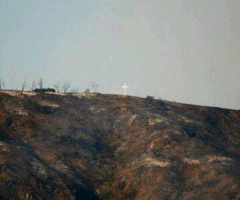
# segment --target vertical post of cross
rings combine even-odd
[[[124,85],[122,87],[124,90],[124,94],[126,97],[127,94],[127,90],[129,87],[125,82]]]

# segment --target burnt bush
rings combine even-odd
[[[12,141],[13,139],[11,136],[1,129],[0,130],[0,141],[2,141],[7,142],[7,143]]]
[[[154,103],[154,97],[152,96],[147,96],[145,99],[144,103],[148,105],[150,105]]]
[[[134,189],[130,189],[132,190],[128,192],[126,194],[125,192],[124,199],[134,199],[136,197],[137,193],[138,192]]]
[[[11,127],[13,123],[13,119],[10,117],[8,117],[5,122],[5,126],[6,128]]]
[[[126,185],[125,181],[120,181],[119,185],[118,186],[119,189],[122,190],[124,189]]]
[[[38,88],[33,90],[35,92],[56,92],[56,90],[52,88],[44,88],[40,89],[42,88]]]
[[[36,106],[36,110],[41,113],[44,114],[54,114],[57,110],[57,108],[55,108],[48,106]]]
[[[185,133],[191,138],[196,137],[197,133],[196,134],[197,128],[194,124],[188,124],[183,126],[184,128]]]

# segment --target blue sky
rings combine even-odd
[[[72,86],[83,90],[90,87],[92,80],[100,84],[100,91],[104,93],[122,93],[121,86],[125,81],[130,85],[129,94],[139,96],[151,95],[162,98],[187,103],[240,109],[240,106],[240,13],[240,1],[230,0],[173,0],[169,1],[161,0],[67,0],[26,0],[22,1],[16,0],[1,0],[0,5],[0,75],[4,80],[7,88],[20,88],[24,78],[29,84],[43,76],[45,85],[50,87],[57,82],[70,81]]]

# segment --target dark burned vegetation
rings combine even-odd
[[[16,200],[53,199],[63,200],[72,199],[141,199],[145,200],[156,199],[178,199],[183,200],[202,199],[237,200],[240,196],[239,168],[240,158],[240,112],[237,111],[186,105],[154,99],[153,97],[141,98],[97,94],[93,96],[87,95],[79,96],[67,95],[61,96],[56,94],[38,93],[32,96],[23,95],[17,96],[0,93],[0,199]]]
[[[35,92],[55,92],[57,91],[53,88],[38,88],[33,90]]]

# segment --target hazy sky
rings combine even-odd
[[[20,88],[22,81],[27,78],[28,83],[43,76],[45,85],[50,87],[56,82],[70,81],[73,87],[78,87],[81,91],[90,86],[91,81],[99,83],[101,93],[121,93],[121,85],[125,82],[130,85],[129,94],[140,96],[152,95],[156,97],[188,103],[240,109],[240,0],[33,0],[0,0],[0,75],[5,81],[5,85],[9,88]]]

